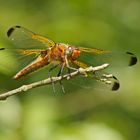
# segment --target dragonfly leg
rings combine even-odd
[[[77,71],[78,69],[70,66],[67,58],[65,58],[65,64],[68,69],[72,70]]]
[[[55,87],[54,80],[53,82],[51,74],[54,69],[58,67],[56,66],[60,65],[58,64],[56,65],[55,65],[49,69],[49,74],[48,72],[49,77],[51,80],[52,85],[53,89],[53,93],[55,93],[56,92]]]
[[[60,70],[57,76],[59,76],[63,77],[63,75],[62,74],[65,66],[65,62],[64,64],[63,62]],[[65,93],[65,90],[61,80],[59,82],[61,86],[62,92]]]
[[[68,81],[71,77],[71,70],[78,71],[79,73],[79,68],[70,67],[68,64],[67,69],[69,77],[68,75],[67,79]]]
[[[70,64],[66,65],[68,69],[76,71],[79,69],[72,67],[68,65]]]
[[[62,63],[61,69],[59,71],[57,75],[58,76],[64,77],[63,76],[63,72],[65,65],[65,63]],[[65,93],[65,90],[61,80],[59,82],[61,86],[62,92]]]
[[[65,61],[68,72],[69,76],[68,75],[67,79],[70,79],[71,75],[71,70],[78,71],[80,70],[77,68],[71,67],[68,62],[67,58],[65,58]],[[72,60],[72,62],[73,62],[73,61]]]
[[[71,75],[71,68],[70,70],[67,66],[68,74],[69,75],[67,79],[70,79]]]
[[[68,73],[69,75],[67,79],[69,79],[71,76],[71,70],[70,72],[71,68],[73,70],[80,70],[69,66],[68,62],[67,61],[66,59],[66,63],[62,63],[61,69],[60,70],[57,76],[62,76],[63,78],[63,72],[65,65],[67,67]],[[60,84],[62,89],[63,93],[65,93],[65,91],[64,87],[62,83],[62,81],[59,81]]]

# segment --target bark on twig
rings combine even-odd
[[[75,76],[79,75],[83,74],[81,75],[86,75],[88,73],[97,71],[102,70],[108,67],[110,65],[108,64],[104,64],[99,66],[93,67],[91,66],[85,69],[81,68],[80,67],[77,71],[71,72],[73,73],[62,75],[64,76],[54,77],[50,78],[35,82],[27,85],[23,85],[20,87],[4,93],[0,94],[0,100],[5,100],[9,97],[19,93],[22,92],[24,92],[33,88],[35,88],[41,86],[47,85],[52,83],[53,82],[55,83],[64,79],[69,79]]]

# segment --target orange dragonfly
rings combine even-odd
[[[87,53],[99,55],[107,54],[111,54],[111,51],[106,51],[94,48],[90,48],[78,47],[75,46],[62,43],[56,43],[53,41],[47,38],[40,35],[36,34],[29,30],[23,27],[19,26],[13,26],[8,30],[7,35],[10,40],[16,45],[20,47],[15,51],[19,54],[27,56],[34,55],[36,56],[34,60],[21,70],[12,78],[17,79],[18,79],[43,67],[53,62],[57,62],[57,63],[54,67],[50,68],[49,72],[50,72],[58,66],[58,65],[61,66],[58,76],[63,75],[63,72],[64,68],[67,68],[70,74],[70,70],[77,70],[77,68],[71,66],[71,64],[72,64],[78,67],[87,68],[88,66],[87,64],[80,61],[78,61],[78,59],[81,55],[83,52]],[[99,81],[101,81],[107,83],[108,79],[113,79],[113,84],[111,88],[113,90],[117,90],[119,87],[119,82],[115,76],[111,75],[111,76],[104,74],[103,75],[99,77],[95,75],[95,79]],[[126,53],[129,57],[129,66],[136,64],[137,60],[136,56],[132,53],[128,52]],[[0,48],[0,50],[6,50],[6,48]]]

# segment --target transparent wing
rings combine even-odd
[[[82,53],[81,54],[86,61],[87,62],[92,62],[89,64],[98,65],[96,64],[108,63],[112,65],[113,66],[131,66],[136,64],[137,63],[137,59],[136,55],[130,52],[117,52],[102,50],[94,48],[87,48],[79,47],[79,49],[80,49]]]
[[[80,61],[76,60],[71,62],[76,65],[80,68],[87,68],[88,66],[88,65]]]
[[[106,72],[100,71],[97,72],[89,75],[87,75],[87,79],[89,76],[90,80],[92,77],[92,79],[102,83],[102,84],[106,85],[106,87],[110,90],[111,90],[115,91],[119,89],[120,85],[119,81],[114,75],[110,74],[106,74]],[[82,62],[76,60],[71,62],[81,68],[87,68],[88,66],[88,65]]]
[[[72,61],[72,63],[79,67],[84,68],[86,68],[90,66],[96,66],[101,65],[105,63],[107,63],[109,64],[109,68],[105,69],[106,70],[99,71],[95,73],[91,74],[87,76],[88,80],[93,79],[91,80],[97,81],[98,88],[102,88],[111,90],[115,91],[119,89],[120,85],[120,83],[118,79],[114,76],[114,73],[117,73],[118,68],[121,67],[121,68],[125,66],[132,66],[136,64],[137,62],[137,56],[130,52],[119,52],[107,51],[99,49],[93,48],[89,48],[79,47],[81,54],[78,60]],[[86,84],[85,80],[84,82],[84,86]],[[90,83],[87,84],[90,85]],[[112,74],[107,74],[110,73]],[[113,71],[113,75],[112,73]]]
[[[39,49],[14,49],[0,48],[0,60],[3,60],[1,61],[0,62],[0,72],[5,74],[17,72],[22,69],[37,58],[38,56],[42,54],[43,50]]]
[[[80,50],[84,52],[90,53],[99,54],[99,55],[102,54],[107,54],[111,53],[111,51],[99,50],[101,49],[93,48],[89,48],[79,47]]]
[[[55,45],[55,43],[51,40],[47,38],[34,33],[31,31],[23,27],[19,26],[14,26],[12,27],[7,31],[7,35],[8,37],[13,43],[15,45],[19,48],[42,48],[46,49],[47,47],[51,47]]]
[[[55,44],[54,42],[47,38],[36,34],[29,30],[23,27],[19,26],[13,26],[7,31],[7,35],[8,37],[12,42],[15,46],[15,47],[11,49],[5,48],[0,48],[0,56],[1,60],[4,60],[1,63],[0,61],[1,67],[0,69],[9,70],[9,71],[13,69],[18,72],[18,71],[22,69],[33,61],[40,55],[46,54],[47,52],[47,48],[54,46]]]

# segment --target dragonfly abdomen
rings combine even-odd
[[[37,59],[27,66],[17,73],[13,78],[14,79],[18,79],[32,72],[33,72],[42,67],[49,64],[51,62],[47,61],[49,60],[48,57],[43,57],[45,58],[39,57]]]

